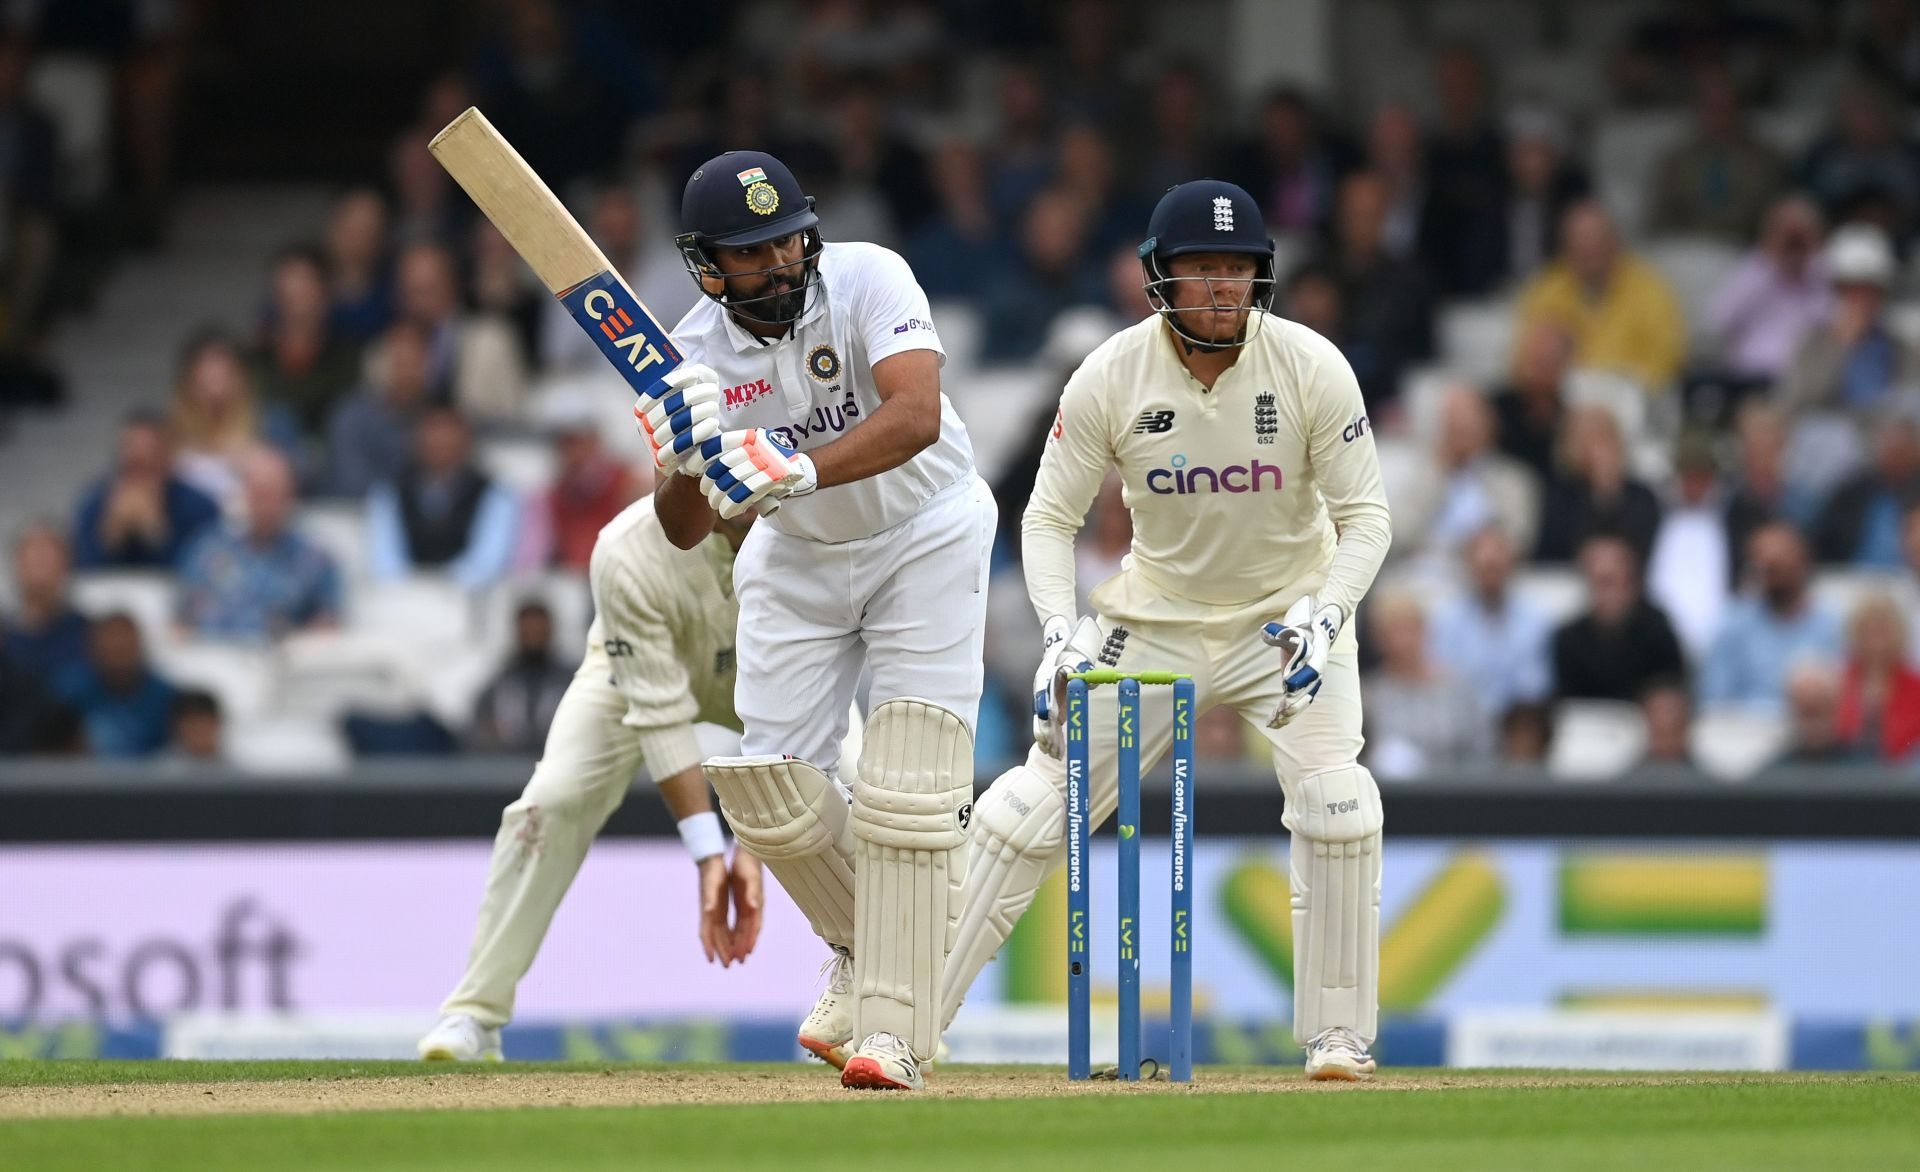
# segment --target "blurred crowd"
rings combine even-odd
[[[1146,315],[1134,250],[1153,201],[1170,183],[1207,174],[1239,181],[1260,199],[1282,254],[1279,311],[1335,340],[1361,380],[1388,481],[1396,548],[1361,618],[1370,762],[1383,777],[1549,763],[1582,754],[1593,729],[1646,764],[1691,770],[1715,736],[1784,763],[1920,761],[1920,260],[1919,5],[1891,0],[1807,11],[1826,39],[1717,5],[1669,37],[1655,18],[1608,47],[1609,108],[1685,111],[1639,187],[1617,193],[1598,170],[1594,118],[1523,91],[1469,43],[1433,43],[1419,91],[1360,106],[1285,87],[1236,103],[1207,62],[1147,50],[1140,5],[824,2],[743,5],[702,32],[712,51],[665,61],[601,6],[504,2],[465,67],[435,76],[390,144],[385,174],[358,177],[263,273],[254,329],[184,339],[166,411],[131,413],[98,455],[106,470],[66,517],[27,527],[12,543],[15,608],[0,619],[0,750],[218,757],[221,702],[163,677],[147,644],[158,638],[273,646],[352,628],[356,588],[421,578],[513,598],[500,654],[467,708],[337,713],[355,751],[536,750],[577,653],[539,582],[580,582],[597,528],[652,487],[626,438],[553,387],[596,371],[600,356],[426,153],[433,132],[477,103],[568,201],[643,299],[670,323],[699,296],[671,246],[678,187],[694,164],[731,146],[771,149],[818,195],[825,235],[897,247],[928,291],[951,350],[966,318],[973,352],[948,364],[948,390],[966,414],[1033,418],[996,479],[1004,525],[994,589],[1019,598],[1017,523],[1061,376],[1105,332]],[[1032,620],[998,604],[979,753],[1001,761],[1024,744]],[[48,148],[16,77],[24,42],[0,40],[0,143],[15,250],[39,198],[23,154]],[[1838,76],[1810,138],[1791,152],[1755,129],[1756,118],[1816,53]],[[128,570],[167,576],[165,623],[77,605],[72,576]],[[1082,592],[1120,564],[1130,533],[1115,490],[1101,495],[1081,542]],[[354,565],[301,524],[316,506],[359,516]],[[1044,371],[1041,397],[991,403],[968,380],[1002,370]],[[542,450],[537,478],[505,476],[481,449],[500,437]],[[1201,727],[1207,754],[1240,758],[1258,744],[1230,713]],[[9,323],[36,303],[9,283]]]

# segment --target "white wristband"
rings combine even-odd
[[[718,815],[710,810],[677,821],[678,833],[693,859],[697,862],[725,853],[725,842]]]

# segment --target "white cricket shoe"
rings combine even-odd
[[[834,956],[827,961],[822,970],[828,977],[827,987],[799,1029],[798,1042],[805,1049],[837,1069],[844,1069],[848,1060],[848,1047],[853,1042],[854,966],[850,953],[836,948]]]
[[[842,1073],[842,1085],[847,1088],[881,1090],[923,1090],[925,1086],[920,1064],[906,1040],[892,1033],[879,1032],[869,1036],[847,1061]]]
[[[1376,1069],[1376,1063],[1356,1034],[1346,1027],[1333,1027],[1319,1033],[1308,1042],[1305,1072],[1308,1079],[1316,1081],[1358,1081],[1371,1077]]]
[[[499,1028],[482,1027],[474,1018],[465,1014],[450,1014],[442,1019],[417,1045],[420,1059],[432,1061],[457,1061],[461,1062],[484,1061],[499,1062],[503,1060]]]

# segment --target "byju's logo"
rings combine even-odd
[[[1269,485],[1275,492],[1283,487],[1282,470],[1276,465],[1266,463],[1256,458],[1249,465],[1235,464],[1220,468],[1202,465],[1188,466],[1187,458],[1181,453],[1171,458],[1171,468],[1154,468],[1146,474],[1146,485],[1151,492],[1160,495],[1180,495],[1223,492],[1232,493],[1261,492]]]
[[[1139,417],[1133,429],[1133,434],[1162,434],[1172,430],[1175,414],[1171,409],[1145,411]]]

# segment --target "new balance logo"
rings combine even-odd
[[[1173,410],[1149,410],[1140,415],[1133,430],[1133,434],[1161,434],[1172,430],[1175,414]]]
[[[1234,214],[1231,198],[1224,196],[1213,199],[1213,226],[1217,231],[1230,232],[1234,229]]]

